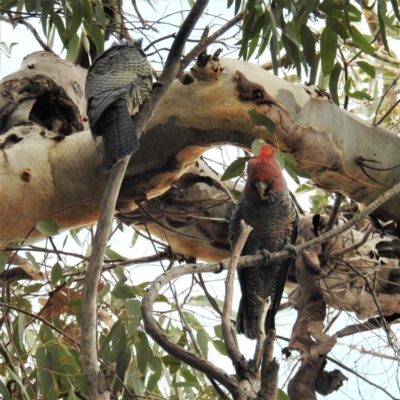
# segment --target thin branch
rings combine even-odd
[[[396,85],[399,78],[400,78],[400,74],[398,74],[394,80],[391,83],[387,89],[384,94],[381,98],[375,113],[373,124],[375,124],[378,113],[384,99],[395,85]]]
[[[45,51],[49,52],[54,53],[52,49],[43,41],[38,33],[34,27],[24,19],[22,20],[18,20],[18,23],[23,25],[27,27],[31,32],[40,45]]]
[[[383,121],[393,110],[400,102],[400,99],[396,101],[382,117],[376,124],[376,125],[380,125]]]
[[[226,281],[226,290],[222,316],[222,332],[228,355],[232,361],[235,368],[237,370],[239,365],[243,362],[243,355],[241,354],[237,344],[237,340],[232,331],[231,318],[232,309],[233,289],[236,270],[242,250],[246,242],[249,235],[253,228],[247,224],[242,220],[240,223],[241,233],[233,250],[228,269]]]
[[[244,10],[236,15],[235,17],[230,20],[219,29],[210,36],[200,41],[200,43],[193,48],[185,57],[184,64],[185,67],[191,63],[195,58],[199,54],[206,50],[209,45],[215,42],[217,38],[218,38],[227,31],[234,26],[248,14],[248,10]]]
[[[202,276],[200,273],[198,276],[198,281],[195,277],[197,283],[198,283],[203,290],[207,298],[211,305],[217,313],[221,316],[222,316],[222,312],[219,307],[217,303],[213,297],[212,297],[208,291]]]
[[[265,321],[268,310],[271,304],[271,298],[269,297],[265,300],[257,296],[261,304],[260,306],[259,313],[257,320],[257,326],[259,334],[257,340],[253,360],[254,366],[254,370],[257,371],[259,369],[263,355],[264,344],[266,339],[265,326]]]
[[[338,250],[334,251],[329,254],[330,257],[338,257],[343,255],[354,250],[356,250],[360,247],[366,243],[370,235],[374,230],[375,228],[371,225],[370,225],[360,241],[348,247]]]
[[[366,378],[344,364],[336,360],[329,356],[326,356],[326,359],[334,363],[345,370],[353,374],[364,381],[373,386],[381,390],[388,396],[392,399],[394,400],[398,400],[399,399],[390,394],[387,390],[371,381]]]
[[[276,338],[276,333],[274,330],[270,330],[263,347],[262,373],[261,374],[261,387],[257,398],[268,400],[277,398],[278,382],[279,364],[273,356],[274,345]]]

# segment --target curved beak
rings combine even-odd
[[[268,200],[269,188],[269,184],[264,181],[257,181],[255,184],[256,187],[262,200]]]

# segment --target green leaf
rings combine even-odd
[[[356,62],[359,67],[372,78],[375,78],[376,74],[375,73],[375,67],[368,63],[369,62],[362,61],[358,61]]]
[[[103,34],[100,28],[96,25],[88,26],[85,22],[84,27],[85,25],[85,30],[88,35],[92,40],[94,43],[96,47],[97,52],[100,56],[104,51],[104,39]]]
[[[32,264],[35,268],[39,270],[40,269],[40,265],[39,264],[34,257],[30,252],[25,252],[25,255],[27,258]]]
[[[140,372],[145,376],[147,371],[149,355],[150,349],[147,337],[145,333],[141,331],[137,331],[133,343],[136,349],[137,359],[137,366]]]
[[[395,14],[398,21],[400,22],[400,12],[399,10],[400,8],[398,3],[397,0],[390,0],[391,2],[394,13]]]
[[[70,390],[69,388],[68,396],[67,400],[78,400],[78,397],[75,395],[74,390],[75,390],[74,386],[71,385]]]
[[[203,329],[199,329],[197,332],[197,341],[201,351],[204,359],[207,360],[208,358],[208,342],[209,338],[207,332]]]
[[[1,8],[4,10],[9,10],[14,7],[17,6],[18,2],[18,0],[2,0],[1,3]],[[2,14],[5,12],[1,11],[0,13]]]
[[[150,367],[154,372],[149,378],[146,387],[148,391],[153,392],[157,384],[160,379],[162,371],[162,363],[159,357],[154,357],[153,359]]]
[[[78,312],[82,310],[82,300],[81,298],[78,298],[74,299],[70,299],[72,300],[68,301],[67,306],[69,308],[73,311],[76,312]]]
[[[343,25],[337,18],[333,17],[328,17],[327,19],[326,26],[332,30],[334,32],[335,32],[344,40],[348,39],[349,37],[348,33],[346,29]]]
[[[3,272],[8,260],[8,256],[7,256],[6,252],[2,251],[0,251],[0,273],[2,273]]]
[[[352,92],[350,90],[352,82],[352,78],[350,77],[346,82],[344,88],[345,94],[350,97],[353,98],[360,100],[368,100],[372,101],[372,97],[368,94],[364,92],[360,91],[356,91]]]
[[[301,43],[303,47],[303,51],[306,59],[307,64],[311,67],[314,63],[315,57],[315,41],[314,36],[312,32],[306,25],[302,25],[300,31],[300,35]]]
[[[392,27],[390,22],[388,18],[386,16],[386,0],[379,0],[378,3],[378,20],[381,37],[386,51],[390,54],[390,51],[387,39],[386,32],[386,26],[391,27]]]
[[[139,237],[139,232],[137,231],[135,231],[132,237],[131,246],[130,246],[131,248],[134,247]]]
[[[82,244],[80,240],[77,232],[76,229],[71,229],[69,232],[71,236],[74,240],[78,246],[82,247]]]
[[[93,19],[92,8],[89,0],[81,0],[83,1],[84,13],[84,20],[89,28],[90,27],[93,25]]]
[[[26,399],[30,399],[31,397],[27,395],[26,387],[22,382],[18,375],[13,372],[9,367],[7,367],[7,371],[11,378],[18,384],[24,395],[25,400]]]
[[[181,362],[174,357],[170,355],[168,355],[163,357],[162,356],[162,360],[164,364],[164,365],[168,367],[171,374],[173,374],[178,371],[182,364]]]
[[[51,273],[51,283],[54,287],[61,278],[62,276],[62,268],[58,261],[52,268]]]
[[[0,395],[1,395],[3,400],[12,400],[9,393],[7,388],[4,384],[2,380],[0,378]]]
[[[58,224],[51,218],[45,218],[36,224],[36,229],[46,236],[54,236],[58,234],[60,228]]]
[[[337,34],[327,27],[325,27],[322,33],[321,38],[321,57],[322,71],[325,76],[330,74],[334,65],[337,49],[338,40],[337,38]]]
[[[31,13],[40,9],[40,5],[39,1],[33,0],[25,0],[25,10],[29,13]]]
[[[226,347],[224,341],[220,340],[212,340],[212,342],[216,350],[221,354],[226,356],[228,355]]]
[[[221,177],[221,181],[225,181],[236,177],[241,175],[244,172],[246,164],[242,159],[236,159],[228,166]]]
[[[126,257],[124,257],[117,252],[112,249],[110,248],[112,247],[107,247],[105,254],[108,259],[117,259],[126,260]]]
[[[103,29],[106,29],[106,23],[104,11],[101,0],[95,0],[95,11],[97,19],[98,23],[99,22]]]
[[[278,387],[277,400],[290,400],[290,399],[287,394],[280,389]]]
[[[259,153],[260,148],[266,144],[266,143],[263,139],[257,138],[252,143],[251,148],[253,155],[257,157]]]
[[[116,358],[116,368],[117,376],[123,381],[124,381],[124,377],[128,367],[129,366],[132,354],[130,346],[126,346],[126,347],[121,349]]]
[[[351,33],[353,40],[354,44],[366,53],[370,55],[374,55],[375,50],[374,49],[364,36],[358,31],[356,27],[352,26],[351,27]]]
[[[47,24],[48,16],[50,15],[51,11],[53,8],[54,0],[42,0],[42,4],[41,21],[43,31],[46,37],[48,37]]]
[[[293,65],[296,67],[297,75],[300,79],[301,75],[301,69],[300,50],[298,45],[292,40],[287,36],[285,34],[281,37],[285,50],[286,48],[287,56],[285,65],[287,68]]]
[[[124,281],[119,281],[115,286],[112,292],[112,293],[116,298],[125,299],[129,299],[134,298],[137,296],[143,297],[145,293],[145,290],[139,286],[134,286],[126,285],[125,286]]]
[[[64,25],[63,21],[58,13],[53,12],[52,17],[52,19],[55,25],[59,35],[60,39],[65,47],[65,44],[66,46],[68,35],[66,29]]]
[[[302,6],[301,14],[298,21],[301,25],[302,24],[307,21],[309,16],[311,12],[313,12],[318,5],[319,4],[319,0],[312,0],[306,2],[306,6],[303,8]]]
[[[219,325],[214,326],[214,330],[215,334],[219,339],[223,340],[222,328],[221,324]]]
[[[31,293],[35,293],[39,291],[44,285],[40,283],[36,283],[31,285],[25,286],[23,288],[24,293],[30,294]]]
[[[67,43],[69,44],[73,37],[76,36],[78,30],[81,24],[84,14],[84,5],[82,0],[69,0],[72,10],[72,16],[68,33]]]
[[[229,194],[231,198],[234,203],[237,203],[241,197],[241,192],[235,189],[231,189],[227,188]]]
[[[266,129],[268,133],[275,133],[276,129],[276,126],[274,122],[269,118],[263,114],[258,112],[255,110],[248,110],[247,113],[252,121],[256,126],[264,126]]]
[[[203,295],[198,295],[200,296],[195,296],[190,298],[188,304],[192,306],[201,307],[208,307],[212,309],[214,309],[213,308],[209,301],[207,297]],[[224,304],[223,301],[216,298],[214,298],[214,299],[218,306],[222,309]]]
[[[329,79],[329,89],[332,99],[335,104],[339,106],[338,88],[338,84],[340,76],[342,70],[341,65],[338,61],[333,68]]]

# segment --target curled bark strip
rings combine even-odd
[[[326,304],[319,283],[321,270],[319,266],[318,254],[321,250],[320,246],[314,248],[312,252],[304,251],[296,261],[296,277],[299,284],[298,295],[290,300],[295,302],[298,315],[289,343],[289,349],[295,349],[300,351],[302,359],[301,366],[295,375],[290,381],[288,385],[288,393],[291,400],[304,399],[316,399],[316,394],[317,388],[326,388],[326,391],[331,390],[337,390],[342,384],[342,380],[335,380],[336,387],[329,378],[330,375],[323,371],[326,361],[325,357],[336,343],[336,337],[331,337],[323,332],[323,324],[326,314]]]

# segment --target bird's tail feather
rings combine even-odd
[[[115,102],[106,109],[99,121],[100,128],[102,133],[103,147],[103,167],[106,171],[111,169],[117,162],[138,149],[139,143],[136,133],[134,131],[133,123],[126,104],[126,100],[122,99]]]

